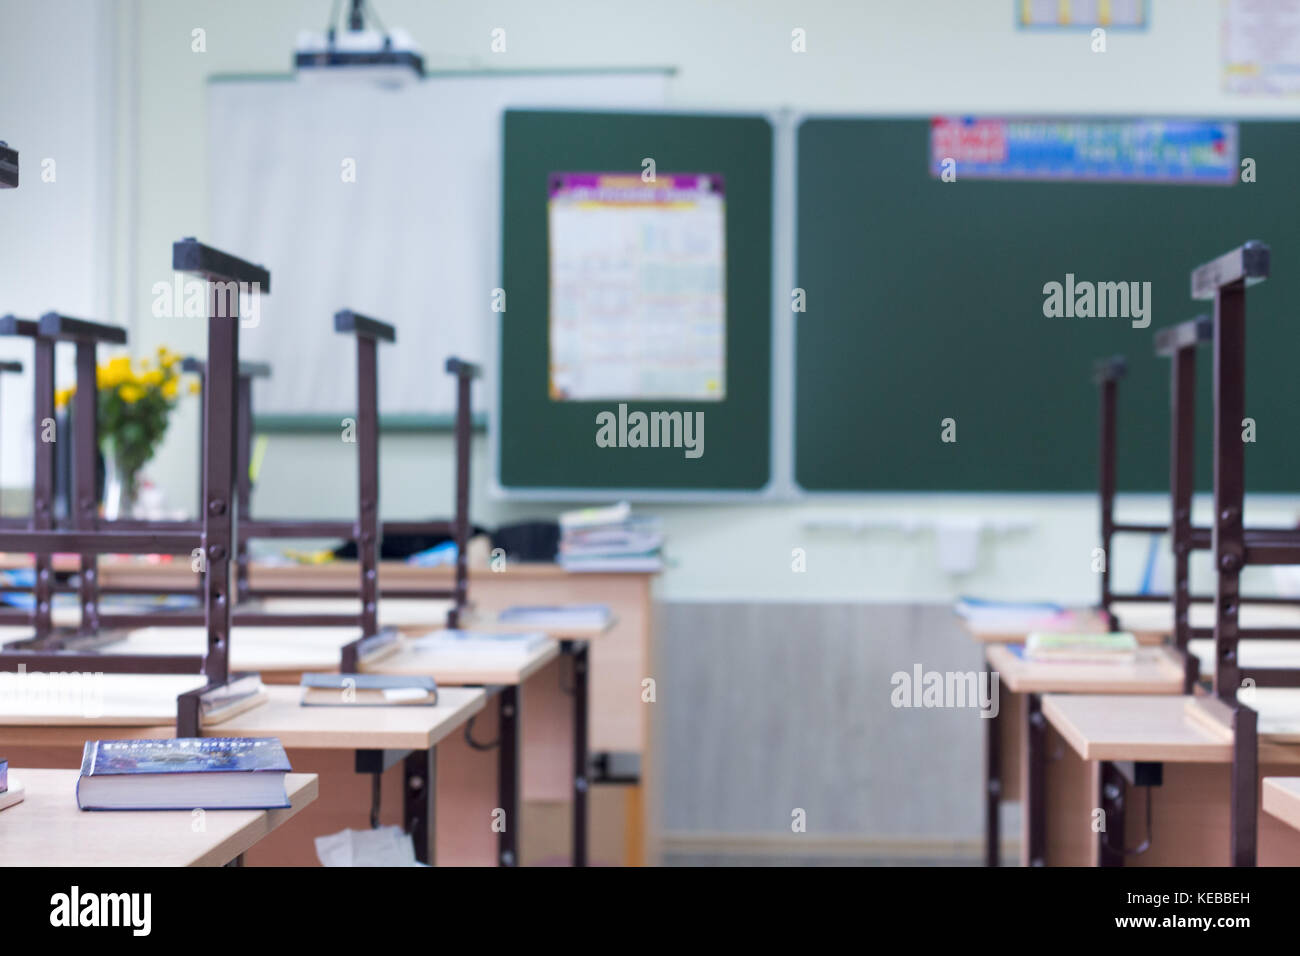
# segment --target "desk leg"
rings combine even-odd
[[[1099,804],[1103,812],[1104,829],[1098,833],[1098,860],[1101,867],[1123,867],[1125,860],[1126,828],[1125,809],[1126,780],[1112,762],[1102,761],[1099,765]]]
[[[513,867],[518,864],[518,830],[520,823],[519,701],[520,687],[511,685],[503,687],[498,695],[499,718],[498,775],[498,791],[499,805],[505,816],[505,826],[498,836],[498,862],[500,866]]]
[[[1259,778],[1258,765],[1257,716],[1252,708],[1238,703],[1233,712],[1234,741],[1232,754],[1230,807],[1231,823],[1231,866],[1255,866],[1257,861],[1258,807]]]
[[[1023,798],[1023,810],[1026,820],[1026,858],[1029,866],[1046,866],[1046,720],[1041,711],[1041,694],[1025,694],[1027,783]]]
[[[406,831],[413,839],[416,861],[434,866],[436,862],[435,832],[436,782],[436,748],[431,747],[425,750],[416,750],[407,755],[404,761],[404,814]]]
[[[1001,707],[993,717],[984,720],[985,734],[985,866],[996,867],[1000,865],[1000,812],[1002,785],[1001,740],[1002,732],[1001,719]]]
[[[589,786],[588,721],[588,680],[589,672],[588,643],[584,641],[572,642],[569,648],[573,660],[574,734],[573,768],[574,772],[572,854],[572,866],[585,867],[588,863],[588,790]]]

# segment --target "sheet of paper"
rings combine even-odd
[[[726,308],[725,295],[725,194],[721,175],[657,173],[651,182],[636,174],[558,173],[551,175],[549,210],[550,276],[550,395],[553,400],[722,400],[725,396]]]
[[[1221,45],[1223,87],[1227,93],[1253,95],[1294,95],[1300,92],[1300,0],[1227,0],[1222,4]]]

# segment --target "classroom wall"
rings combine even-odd
[[[615,27],[602,0],[574,0],[558,18],[544,5],[521,0],[486,3],[380,0],[384,22],[408,29],[425,48],[429,68],[671,65],[680,70],[671,88],[672,103],[683,108],[721,107],[864,113],[1001,112],[1080,113],[1147,112],[1295,116],[1292,100],[1233,99],[1218,90],[1218,0],[1154,0],[1148,33],[1112,33],[1105,55],[1089,52],[1086,33],[1023,33],[1014,29],[1012,0],[912,0],[908,3],[843,4],[830,0],[663,1],[650,7],[621,4]],[[108,210],[110,241],[87,247],[78,258],[109,277],[94,294],[66,294],[70,307],[130,326],[136,352],[164,343],[184,351],[204,347],[199,322],[149,317],[152,282],[170,280],[170,243],[183,235],[203,235],[207,219],[207,169],[212,156],[203,119],[205,81],[210,73],[286,73],[299,29],[324,26],[329,0],[117,0],[115,30],[99,30],[106,5],[83,0],[38,4],[20,0],[23,16],[84,39],[109,35],[113,83],[68,78],[43,92],[69,114],[75,142],[91,142],[105,115],[112,118],[117,169],[86,202]],[[666,600],[793,601],[885,600],[943,601],[960,592],[1087,599],[1097,587],[1090,563],[1096,504],[1090,496],[851,496],[769,505],[646,505],[666,518],[674,564],[663,577]],[[345,514],[355,477],[352,449],[332,436],[276,436],[271,441],[255,503],[263,514]],[[424,514],[431,481],[450,485],[450,439],[394,434],[383,439],[383,511],[394,516]],[[151,472],[178,506],[192,507],[196,448],[195,407],[182,410]],[[972,516],[995,516],[1026,525],[1022,531],[984,533],[973,574],[949,575],[939,568],[939,525],[952,531]],[[474,516],[481,524],[553,512],[557,507],[494,501],[485,488],[490,462],[480,439],[473,488]],[[804,522],[830,514],[868,521],[906,518],[915,531],[808,531]],[[1137,578],[1146,543],[1138,540],[1113,558]],[[1160,498],[1126,501],[1126,512],[1162,517]],[[22,485],[27,472],[2,453],[5,486]],[[1269,516],[1294,517],[1296,502],[1282,497],[1269,501]],[[507,29],[507,53],[489,52],[490,30]],[[809,572],[790,571],[792,548],[807,549]],[[807,53],[789,52],[793,27],[807,30]],[[79,70],[104,61],[102,50],[68,59]],[[23,50],[4,48],[3,69],[25,62]],[[109,112],[90,108],[111,89]],[[204,53],[193,49],[195,29],[204,30]],[[293,466],[309,461],[311,482]],[[1080,401],[1088,401],[1090,385],[1079,381]],[[5,448],[22,437],[6,428]],[[6,107],[15,87],[5,82]]]
[[[534,2],[448,3],[382,0],[379,10],[387,25],[406,27],[425,48],[429,68],[492,67],[676,66],[671,102],[685,108],[727,107],[863,113],[998,112],[1086,113],[1115,111],[1253,115],[1295,115],[1291,101],[1227,98],[1218,89],[1218,0],[1155,0],[1148,33],[1112,33],[1106,54],[1091,53],[1086,33],[1023,33],[1014,29],[1012,0],[912,0],[908,3],[758,0],[708,3],[669,0],[647,7],[620,3],[615,26],[601,0],[567,2],[563,18]],[[942,601],[964,592],[1085,600],[1096,591],[1091,562],[1096,510],[1091,496],[875,495],[781,504],[645,506],[665,516],[674,564],[665,575],[661,595],[668,600],[877,600]],[[147,316],[150,286],[167,274],[169,243],[181,235],[202,234],[207,215],[204,85],[208,73],[286,71],[297,30],[325,24],[326,0],[292,2],[131,0],[118,6],[130,29],[136,85],[120,106],[135,127],[133,257],[134,336],[141,350],[162,341],[181,349],[201,346],[198,328]],[[352,451],[334,436],[272,436],[255,505],[263,514],[345,514],[355,479]],[[450,482],[450,440],[397,434],[383,439],[383,511],[394,516],[425,514],[429,485],[408,475]],[[937,524],[950,530],[972,516],[999,517],[1028,525],[1027,530],[983,535],[974,574],[952,575],[939,570]],[[155,471],[182,501],[191,487],[196,435],[192,427],[176,427]],[[482,524],[557,511],[557,507],[490,500],[486,484],[490,463],[482,446],[475,461],[474,516]],[[829,514],[870,521],[908,518],[917,531],[809,532],[803,522]],[[1136,581],[1146,553],[1140,540],[1114,556]],[[1128,509],[1162,518],[1159,498],[1134,500]],[[507,53],[489,52],[490,30],[507,30]],[[790,52],[790,32],[807,30],[807,54]],[[808,573],[791,572],[791,550],[808,551]],[[191,52],[193,29],[206,30],[206,53]],[[1294,517],[1295,505],[1285,498],[1270,504],[1285,517]],[[293,464],[310,461],[314,480],[304,483]],[[1090,400],[1090,385],[1079,381],[1081,400]]]
[[[20,152],[20,186],[0,196],[0,312],[31,319],[52,310],[75,316],[103,316],[111,305],[115,146],[112,125],[116,114],[114,17],[107,5],[88,5],[82,0],[50,0],[46,3],[12,3],[5,6],[0,34],[0,138]],[[0,337],[0,358],[23,361],[24,375],[0,374],[0,487],[17,490],[31,484],[33,431],[30,340]],[[73,373],[71,349],[58,350],[59,368],[70,377]],[[5,507],[22,506],[26,494],[6,496]]]
[[[660,684],[679,703],[699,689],[699,709],[665,706],[659,722],[665,788],[661,821],[680,846],[698,846],[714,837],[788,836],[791,806],[809,809],[810,834],[898,837],[969,850],[978,835],[977,729],[950,712],[907,714],[904,732],[882,733],[885,694],[837,682],[923,661],[973,667],[977,657],[941,606],[959,593],[1086,602],[1094,596],[1095,499],[1088,495],[898,495],[846,495],[785,503],[646,505],[665,518],[671,563],[661,582]],[[674,66],[671,102],[683,108],[745,108],[860,113],[1144,113],[1295,117],[1295,101],[1227,98],[1219,91],[1218,0],[1152,0],[1152,27],[1143,34],[1112,32],[1107,54],[1091,54],[1086,33],[1020,33],[1013,27],[1013,0],[711,0],[664,0],[652,5],[589,0],[567,0],[562,17],[536,0],[374,0],[387,24],[407,28],[425,48],[429,68]],[[152,318],[148,310],[153,282],[170,280],[170,244],[180,236],[206,234],[208,165],[221,151],[207,140],[204,106],[208,74],[287,72],[297,30],[325,25],[329,0],[16,0],[24,22],[66,35],[70,54],[59,70],[42,71],[20,29],[0,31],[0,126],[23,150],[27,186],[47,123],[63,123],[59,155],[110,155],[111,174],[74,199],[45,273],[21,277],[45,291],[58,287],[64,308],[128,325],[138,354],[164,343],[183,351],[203,348],[202,323]],[[274,434],[254,502],[262,515],[346,515],[356,487],[355,448],[332,435]],[[420,516],[451,502],[450,437],[397,433],[382,439],[381,502],[387,517]],[[185,509],[195,504],[197,408],[184,406],[150,475]],[[479,435],[474,444],[473,513],[480,525],[554,513],[559,507],[491,499],[488,441]],[[892,789],[871,776],[950,735],[962,755]],[[941,536],[957,542],[976,518],[993,522],[978,540],[973,572],[953,575],[940,570]],[[31,438],[14,427],[7,403],[1,455],[5,487],[24,485],[28,471],[13,460]],[[1146,560],[1146,542],[1128,540],[1110,557],[1119,588],[1135,586]],[[1252,498],[1247,521],[1276,523],[1295,519],[1297,498]],[[1163,498],[1123,498],[1120,513],[1134,520],[1164,520]],[[838,770],[858,766],[854,792],[866,802],[846,802]],[[490,30],[507,29],[507,53],[489,53]],[[807,30],[807,54],[790,52],[791,29]],[[897,522],[895,530],[854,531],[852,522]],[[13,298],[21,309],[47,307],[35,292]],[[806,550],[806,572],[791,570],[794,548]],[[843,519],[841,529],[812,530],[807,522]],[[1194,570],[1198,589],[1209,587],[1204,563]],[[204,29],[205,52],[192,50],[195,29]],[[14,78],[47,75],[39,90]],[[17,277],[8,270],[0,286],[9,294]],[[1080,380],[1080,401],[1091,401],[1090,384]],[[889,414],[886,402],[863,414]]]

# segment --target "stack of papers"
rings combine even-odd
[[[561,539],[558,560],[565,570],[575,572],[654,572],[662,569],[662,555],[663,536],[658,518],[631,515],[630,505],[624,502],[614,506],[567,512],[560,516]]]
[[[988,601],[963,597],[956,602],[955,611],[975,632],[1013,632],[1081,630],[1081,619],[1078,613],[1052,603]]]
[[[1055,661],[1079,663],[1131,663],[1135,662],[1138,644],[1134,635],[1126,632],[1099,634],[1032,633],[1027,636],[1025,658],[1034,661]]]

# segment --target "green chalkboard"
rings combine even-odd
[[[771,437],[771,294],[773,153],[771,124],[761,116],[511,110],[504,115],[503,212],[503,281],[507,310],[501,314],[497,478],[502,488],[534,491],[582,489],[758,492],[770,481]],[[653,158],[658,174],[708,173],[725,181],[726,382],[723,400],[628,402],[628,411],[704,412],[704,454],[691,460],[678,448],[601,447],[596,443],[598,412],[617,410],[618,401],[555,401],[549,396],[549,307],[548,186],[554,173],[623,172],[641,176],[645,158]]]
[[[795,481],[805,490],[1083,491],[1096,488],[1097,397],[1089,375],[1094,359],[1121,352],[1129,358],[1129,374],[1119,387],[1119,489],[1160,492],[1168,489],[1168,362],[1152,354],[1156,330],[1207,311],[1213,304],[1190,300],[1190,269],[1252,238],[1272,246],[1273,277],[1248,292],[1247,414],[1257,421],[1257,442],[1247,446],[1247,488],[1258,491],[1294,491],[1299,483],[1300,397],[1296,364],[1300,354],[1300,123],[1241,122],[1239,156],[1256,160],[1257,182],[1219,186],[961,180],[944,183],[928,172],[929,120],[808,118],[798,128],[796,273],[808,310],[796,316]],[[1139,330],[1123,319],[1047,318],[1043,313],[1045,283],[1064,282],[1067,272],[1087,281],[1151,281],[1152,325]],[[1199,365],[1198,488],[1210,487],[1209,348]],[[941,442],[941,420],[956,420],[956,443]]]

